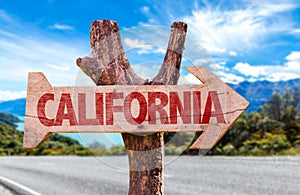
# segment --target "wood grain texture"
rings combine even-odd
[[[187,27],[186,23],[180,22],[174,22],[171,27],[171,33],[167,52],[165,56],[164,62],[158,75],[153,80],[144,80],[137,76],[132,69],[124,52],[120,37],[119,29],[116,22],[109,20],[101,20],[91,23],[90,39],[92,51],[92,56],[77,60],[77,65],[98,85],[140,85],[173,84],[177,83],[179,76],[179,70]],[[130,169],[132,169],[134,162],[136,158],[144,158],[149,160],[162,159],[154,163],[158,166],[154,169],[151,167],[143,166],[143,170],[137,171],[130,171],[130,179],[129,194],[163,194],[163,133],[153,133],[155,134],[144,136],[140,135],[138,136],[130,134],[122,134],[125,146],[128,150]],[[157,151],[153,153],[140,153],[135,158],[134,151],[139,150],[140,147],[144,147],[144,150]],[[141,146],[136,145],[137,141]]]
[[[192,145],[192,148],[210,149],[220,139],[239,116],[247,107],[249,103],[212,73],[206,67],[185,67],[204,83],[200,85],[114,85],[79,87],[52,87],[45,76],[41,73],[30,73],[28,85],[25,127],[24,147],[36,147],[44,137],[54,132],[95,132],[102,133],[117,132],[134,134],[141,137],[143,133],[150,134],[161,132],[196,131],[201,131],[203,132],[199,139]],[[166,118],[162,118],[160,114],[156,112],[156,118],[152,119],[150,124],[149,115],[152,106],[150,102],[152,93],[158,93],[163,94],[167,97],[166,104],[163,108],[166,114]],[[216,120],[216,116],[212,115],[207,122],[203,122],[209,111],[213,111],[217,108],[207,108],[210,92],[215,92],[221,109],[224,122]],[[177,97],[182,105],[188,102],[189,108],[186,115],[190,120],[186,122],[176,106],[175,111],[171,105],[171,93]],[[63,111],[66,115],[67,102],[71,107],[69,113],[74,111],[74,117],[70,116],[63,119],[61,124],[57,125],[57,121],[60,121],[59,109],[61,104],[64,105]],[[137,92],[145,101],[144,107],[139,103],[134,103],[126,104],[127,97]],[[128,118],[134,115],[136,118],[139,114],[144,116],[140,123],[132,124]],[[108,94],[122,94],[122,98],[113,102],[109,101]],[[41,123],[42,118],[53,119],[53,124],[46,126]],[[193,99],[193,92],[199,92],[201,98],[199,102]],[[108,108],[111,108],[111,113],[114,117],[110,124],[107,115]],[[53,95],[43,103],[40,102],[43,97],[48,94]],[[141,144],[133,144],[138,152],[142,150]],[[97,118],[97,112],[103,114],[101,123]],[[120,111],[113,111],[113,106],[122,107]],[[46,114],[40,114],[36,111],[40,108],[43,109]],[[194,117],[196,116],[202,121],[201,123],[195,122]],[[168,124],[162,123],[162,119],[168,121]],[[75,121],[72,126],[70,118]],[[189,94],[188,99],[183,94]],[[96,98],[100,94],[102,99]],[[174,117],[177,118],[174,123]],[[92,120],[97,122],[88,122]],[[151,141],[150,144],[156,144]],[[127,109],[130,104],[131,108]]]
[[[92,22],[90,32],[90,42],[92,51],[90,56],[76,59],[77,64],[81,69],[85,73],[93,80],[96,85],[134,85],[144,84],[144,79],[142,79],[135,74],[127,58],[125,53],[121,42],[120,33],[118,25],[115,21],[109,20],[99,20]]]

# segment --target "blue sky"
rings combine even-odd
[[[287,0],[283,1],[273,0],[259,1],[255,0],[219,1],[156,0],[104,1],[81,1],[77,0],[69,1],[56,0],[22,1],[0,0],[0,64],[1,68],[0,85],[0,100],[14,99],[26,96],[27,78],[27,73],[31,71],[42,71],[53,85],[75,85],[82,76],[75,62],[76,58],[89,55],[90,51],[89,40],[89,26],[92,21],[100,19],[109,19],[117,21],[121,30],[123,44],[127,52],[127,56],[136,72],[143,77],[152,77],[158,70],[163,58],[169,35],[170,25],[175,21],[185,21],[188,25],[186,48],[184,55],[183,65],[207,65],[226,82],[235,83],[246,81],[266,80],[274,81],[300,78],[300,2],[295,0]],[[185,77],[185,81],[181,82],[193,83],[194,79],[183,68],[182,73]]]

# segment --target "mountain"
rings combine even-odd
[[[24,98],[20,98],[22,99],[19,99],[7,101],[0,102],[0,112],[10,113],[11,114],[20,116],[24,116],[25,114],[26,103],[26,99]]]
[[[15,122],[19,119],[7,113],[0,113],[0,156],[13,155],[92,155],[89,151],[81,145],[76,140],[63,136],[57,134],[53,134],[37,149],[24,149],[22,146],[23,132],[16,130],[14,126],[10,125]]]
[[[244,97],[250,102],[250,106],[247,110],[248,114],[250,112],[259,110],[260,105],[268,101],[273,94],[273,93],[277,92],[283,95],[286,88],[290,88],[291,90],[295,92],[300,93],[300,79],[296,79],[292,80],[275,82],[263,81],[249,82],[245,81],[238,84],[227,84],[231,87]]]
[[[286,88],[289,88],[296,92],[300,92],[300,79],[294,79],[294,80],[274,82],[264,81],[249,82],[245,81],[238,84],[227,84],[231,87],[244,97],[250,102],[250,105],[246,112],[257,111],[261,105],[269,100],[273,93],[278,92],[283,95]],[[0,102],[0,112],[5,112],[20,116],[25,116],[26,98],[11,100],[10,101]]]
[[[18,125],[14,124],[22,121],[17,117],[7,113],[0,112],[0,124],[3,123],[1,124],[6,124],[12,126],[16,128],[17,126]]]

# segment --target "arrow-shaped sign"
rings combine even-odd
[[[193,131],[201,131],[203,132],[197,140],[192,144],[191,149],[211,149],[249,105],[248,101],[243,98],[231,88],[220,80],[217,76],[204,67],[195,67],[184,67],[204,83],[201,85],[129,85],[125,85],[82,87],[52,87],[45,76],[41,72],[33,73],[29,73],[27,94],[26,111],[24,133],[24,140],[23,144],[24,148],[36,148],[52,133],[57,132],[72,133],[76,132],[81,133],[93,132],[102,133],[143,133],[166,132]]]

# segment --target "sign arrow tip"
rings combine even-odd
[[[249,106],[249,102],[230,87],[226,84],[219,78],[213,73],[203,66],[187,66],[186,69],[192,74],[200,80],[203,84],[208,85],[209,89],[213,90],[218,92],[219,99],[223,100],[223,112],[225,119],[225,123],[221,124],[209,125],[207,129],[204,131],[202,133],[198,138],[190,147],[190,149],[194,149],[209,150],[213,148],[216,143],[220,140],[234,123],[239,117],[247,108]]]

